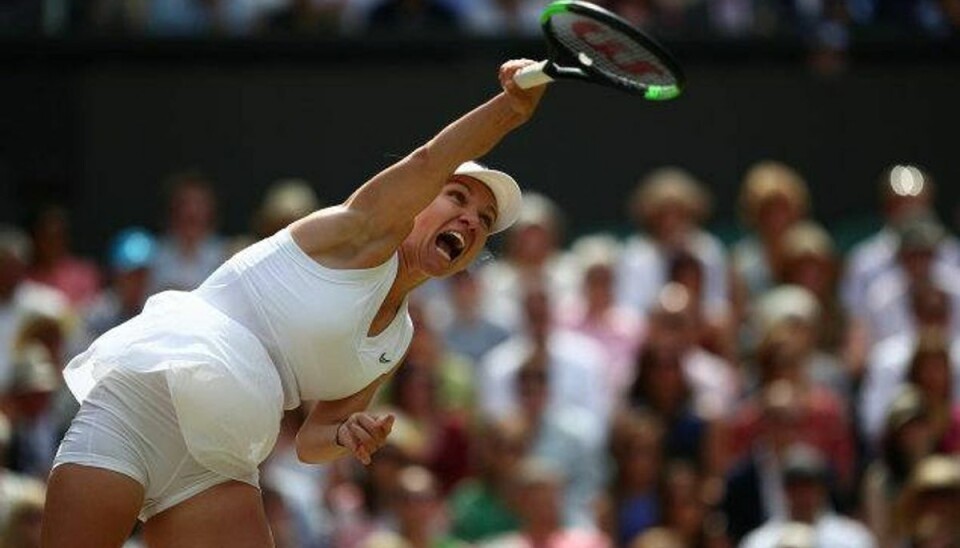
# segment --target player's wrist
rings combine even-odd
[[[345,419],[337,424],[334,435],[334,445],[341,448],[347,448],[340,440],[340,434],[342,427],[346,425],[347,420]]]

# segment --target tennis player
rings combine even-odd
[[[139,516],[148,546],[200,546],[260,547],[273,545],[260,497],[257,467],[273,448],[282,412],[310,399],[318,401],[296,439],[300,458],[308,463],[322,463],[349,453],[366,464],[389,436],[394,418],[365,411],[375,391],[401,362],[413,331],[407,311],[407,294],[427,279],[449,275],[465,268],[481,251],[489,235],[507,228],[519,214],[520,189],[510,176],[473,163],[534,114],[545,88],[519,89],[513,81],[514,72],[533,62],[515,59],[500,66],[499,79],[504,91],[447,126],[428,142],[366,182],[342,204],[316,211],[235,255],[193,292],[164,292],[151,298],[140,315],[103,335],[69,364],[64,374],[68,385],[82,405],[60,447],[51,476],[43,526],[44,547],[121,547]]]

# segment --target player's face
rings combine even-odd
[[[417,216],[412,234],[417,247],[416,253],[420,267],[429,275],[435,277],[447,276],[467,267],[482,250],[496,220],[497,211],[495,198],[486,185],[470,177],[456,175],[448,181],[436,199]]]

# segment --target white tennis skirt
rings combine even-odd
[[[284,400],[280,379],[265,349],[256,337],[241,325],[193,294],[184,292],[164,292],[150,298],[141,314],[99,337],[89,349],[72,360],[64,371],[66,383],[81,404],[98,384],[115,370],[131,373],[164,372],[178,424],[189,452],[202,466],[229,478],[245,481],[256,474],[258,465],[269,455],[278,435]]]

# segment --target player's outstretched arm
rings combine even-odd
[[[318,212],[295,223],[292,228],[299,245],[312,256],[324,258],[335,266],[362,268],[377,265],[386,260],[411,230],[414,217],[436,197],[452,173],[461,163],[481,157],[492,149],[510,132],[524,123],[534,114],[546,86],[522,90],[513,81],[513,74],[534,61],[514,60],[501,65],[499,76],[502,92],[448,125],[435,136],[402,159],[379,173],[354,192],[342,206]]]

